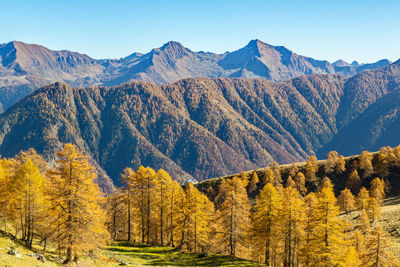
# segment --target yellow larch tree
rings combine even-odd
[[[307,161],[306,164],[305,169],[305,173],[306,181],[311,182],[313,182],[316,178],[316,174],[318,171],[318,161],[316,157],[314,156],[310,156]]]
[[[361,231],[361,233],[365,235],[367,233],[370,231],[371,223],[371,222],[367,213],[365,209],[362,209],[360,212],[360,214],[357,221],[357,229]]]
[[[133,169],[129,168],[125,168],[122,175],[121,176],[121,180],[123,184],[123,195],[119,196],[124,198],[126,203],[125,208],[126,208],[127,220],[126,224],[127,226],[127,242],[132,241],[132,225],[134,224],[132,221],[132,208],[135,200],[134,197],[138,192],[135,189],[137,178],[136,172]],[[116,200],[117,199],[114,199],[114,204],[117,209],[118,206]],[[117,198],[117,196],[113,197]]]
[[[373,174],[374,170],[372,163],[372,159],[373,159],[372,153],[371,153],[367,151],[364,151],[360,154],[359,159],[359,167],[362,171],[363,170],[362,176],[364,179],[369,177],[369,176]]]
[[[386,196],[385,189],[385,182],[379,178],[377,177],[371,181],[370,196],[374,198],[382,205]]]
[[[299,172],[295,175],[294,180],[296,184],[296,187],[301,194],[304,195],[306,194],[307,190],[305,183],[306,181],[304,174],[301,172]]]
[[[327,156],[327,159],[325,167],[325,172],[328,173],[335,171],[337,173],[342,173],[346,170],[345,165],[345,160],[343,156],[339,156],[338,152],[334,151],[330,151]]]
[[[250,224],[250,204],[246,190],[246,186],[240,178],[235,176],[231,179],[227,179],[222,181],[219,187],[219,193],[216,199],[218,206],[219,213],[218,222],[221,227],[219,234],[220,238],[219,237],[220,244],[228,250],[230,255],[236,256],[243,255],[243,251],[248,247],[248,233],[247,229]]]
[[[182,230],[182,225],[184,217],[183,211],[181,207],[184,203],[185,195],[184,191],[180,185],[176,181],[172,181],[171,185],[168,187],[168,191],[166,192],[167,196],[167,200],[166,207],[167,211],[166,214],[168,223],[166,229],[168,237],[168,245],[175,247],[175,240],[180,239],[180,234]]]
[[[97,248],[109,239],[105,227],[105,214],[101,206],[103,200],[101,191],[95,182],[97,175],[93,166],[89,163],[88,159],[75,145],[69,144],[65,144],[62,150],[56,153],[55,166],[48,173],[51,183],[51,187],[47,189],[51,206],[54,210],[53,224],[56,229],[54,229],[59,246],[66,251],[66,258],[64,263],[69,263],[72,259],[77,260],[81,254]]]
[[[345,225],[343,221],[338,218],[339,212],[339,208],[333,191],[333,187],[329,186],[324,186],[317,194],[317,203],[314,210],[316,223],[311,243],[314,250],[314,264],[318,266],[328,266],[343,265],[343,259],[342,255],[345,253],[346,243],[344,231]]]
[[[384,230],[382,226],[378,224],[366,238],[366,253],[362,256],[363,266],[368,266],[375,267],[392,267],[399,266],[400,263],[398,261],[392,254],[390,251],[391,244],[390,239],[388,235]]]
[[[257,186],[259,182],[259,178],[256,172],[253,172],[247,188],[248,188],[248,192],[250,193],[254,192],[257,188]]]
[[[314,212],[317,205],[317,199],[315,193],[311,192],[305,196],[303,205],[304,219],[304,239],[301,244],[299,256],[300,260],[305,266],[309,266],[314,261],[314,249],[312,246],[314,236],[314,232],[316,227],[317,222],[317,218],[315,212]]]
[[[370,198],[369,191],[364,187],[362,187],[357,196],[356,201],[357,208],[360,210],[365,209],[363,210],[367,210],[367,208]]]
[[[381,216],[381,207],[378,200],[372,197],[371,197],[368,202],[367,207],[367,213],[369,217],[373,222]]]
[[[18,215],[15,209],[18,207],[18,202],[12,192],[12,184],[11,180],[13,177],[15,169],[15,160],[9,160],[4,158],[0,160],[0,216],[3,220],[4,224],[4,231],[8,231],[7,227],[8,219],[15,220],[16,232],[15,237],[18,233]]]
[[[339,196],[338,199],[338,204],[339,206],[341,211],[345,212],[347,214],[355,209],[355,198],[354,196],[348,188],[345,188],[345,189],[341,191]]]
[[[183,216],[181,242],[178,248],[185,248],[192,252],[206,251],[210,241],[211,228],[209,227],[214,218],[214,204],[191,183],[187,183],[185,186],[185,198],[182,206]]]
[[[159,228],[160,243],[163,247],[164,243],[164,238],[166,237],[167,219],[167,212],[168,198],[172,196],[168,195],[169,189],[172,185],[172,179],[168,173],[165,170],[161,169],[159,170],[158,170],[156,174],[157,184],[157,189],[156,187],[157,193],[155,193],[159,196],[158,207],[158,222]]]
[[[281,234],[284,239],[284,251],[283,260],[284,266],[295,266],[295,263],[298,263],[298,260],[300,245],[304,237],[304,233],[303,229],[304,225],[304,219],[303,202],[298,191],[291,186],[284,188],[283,195],[283,203],[281,213],[282,218],[281,225]]]
[[[278,244],[279,240],[279,232],[280,212],[282,205],[282,201],[281,196],[276,189],[271,183],[267,183],[257,197],[256,202],[253,208],[252,219],[252,237],[253,249],[258,253],[264,255],[264,263],[271,266],[274,252]]]
[[[15,199],[20,204],[17,205],[19,212],[24,220],[21,220],[21,224],[23,231],[22,236],[22,240],[24,240],[29,247],[31,247],[36,223],[39,218],[40,209],[44,200],[44,196],[43,177],[38,167],[33,162],[30,158],[24,162],[19,164],[12,179],[11,184],[12,184],[11,191]]]
[[[349,176],[346,182],[346,187],[350,189],[354,194],[358,194],[362,186],[362,183],[358,173],[357,170],[353,170],[349,175]]]

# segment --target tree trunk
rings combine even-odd
[[[128,242],[132,241],[131,240],[131,205],[130,194],[128,191],[128,223],[127,221],[128,225]],[[115,218],[114,220],[114,229],[115,227]]]

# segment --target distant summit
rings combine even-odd
[[[276,81],[281,81],[304,75],[321,74],[341,74],[345,76],[351,76],[362,71],[388,65],[391,61],[383,60],[369,64],[348,63],[340,60],[332,64],[327,61],[301,56],[282,46],[272,46],[254,38],[244,47],[235,51],[218,54],[207,52],[194,52],[175,41],[171,41],[145,54],[139,53],[133,53],[124,58],[96,60],[86,55],[65,50],[59,51],[53,51],[39,45],[14,41],[4,44],[0,44],[0,111],[5,109],[38,87],[57,81],[63,81],[75,87],[98,85],[107,85],[111,86],[137,80],[150,81],[159,85],[174,82],[184,78],[207,77],[211,78],[220,77],[261,78]]]

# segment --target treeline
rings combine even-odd
[[[377,156],[365,151],[351,164],[335,152],[330,152],[324,166],[323,174],[347,173],[346,186],[336,197],[334,187],[327,175],[322,180],[319,176],[321,166],[313,155],[300,169],[295,164],[285,173],[275,162],[260,175],[256,172],[243,173],[230,178],[219,180],[218,187],[187,183],[182,187],[165,171],[142,166],[135,170],[127,167],[121,175],[123,186],[108,196],[104,196],[95,183],[96,172],[86,157],[74,145],[66,144],[55,156],[55,161],[49,164],[32,149],[21,153],[13,158],[0,160],[0,213],[6,231],[12,231],[6,227],[11,226],[16,236],[31,246],[36,238],[46,251],[49,246],[68,262],[79,259],[81,254],[93,254],[95,250],[112,240],[124,240],[171,247],[197,253],[221,253],[265,263],[270,266],[399,266],[397,261],[390,251],[390,238],[379,223],[382,204],[386,196],[387,180],[391,166],[400,163],[400,148],[384,148]],[[344,215],[350,212],[358,214],[356,223],[348,221]],[[368,189],[364,187],[368,179]],[[309,188],[317,188],[312,193]],[[383,180],[376,175],[381,173]]]
[[[66,144],[55,156],[55,161],[50,165],[33,149],[23,152],[11,159],[4,158],[0,160],[0,216],[4,222],[4,230],[9,231],[8,224],[12,223],[14,235],[24,241],[28,247],[32,247],[33,240],[37,239],[42,246],[44,251],[50,246],[58,251],[60,257],[65,257],[64,264],[73,261],[78,261],[80,255],[92,253],[97,247],[105,245],[109,238],[109,234],[105,227],[105,212],[103,208],[105,199],[101,191],[95,182],[97,175],[95,170],[86,157],[74,145]]]

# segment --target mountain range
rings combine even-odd
[[[86,55],[64,50],[60,51],[52,51],[42,46],[15,41],[0,45],[0,111],[4,111],[10,106],[39,87],[55,82],[64,82],[74,87],[81,87],[101,85],[112,86],[138,80],[151,82],[159,85],[172,83],[185,78],[212,78],[223,77],[246,78],[262,78],[278,82],[304,75],[321,74],[341,74],[347,77],[352,76],[362,71],[389,65],[390,61],[385,59],[371,64],[347,63],[341,60],[331,63],[325,60],[319,60],[298,55],[282,46],[274,46],[264,43],[259,40],[252,40],[244,47],[238,50],[221,54],[206,52],[194,52],[177,42],[169,42],[145,54],[135,53],[120,59],[94,59]]]
[[[97,163],[98,169],[104,171],[102,177],[103,188],[112,188],[112,181],[117,184],[123,168],[129,166],[136,168],[141,165],[165,169],[180,182],[210,178],[266,166],[271,162],[287,163],[304,160],[312,153],[323,159],[329,150],[335,150],[344,155],[357,154],[364,150],[374,151],[386,145],[397,146],[400,142],[399,130],[400,114],[400,61],[372,70],[365,70],[350,77],[337,74],[314,74],[277,82],[256,78],[188,78],[164,85],[141,81],[115,86],[94,86],[76,89],[63,81],[42,87],[12,106],[0,116],[0,155],[11,156],[31,146],[44,155],[50,155],[65,142],[75,143]]]

